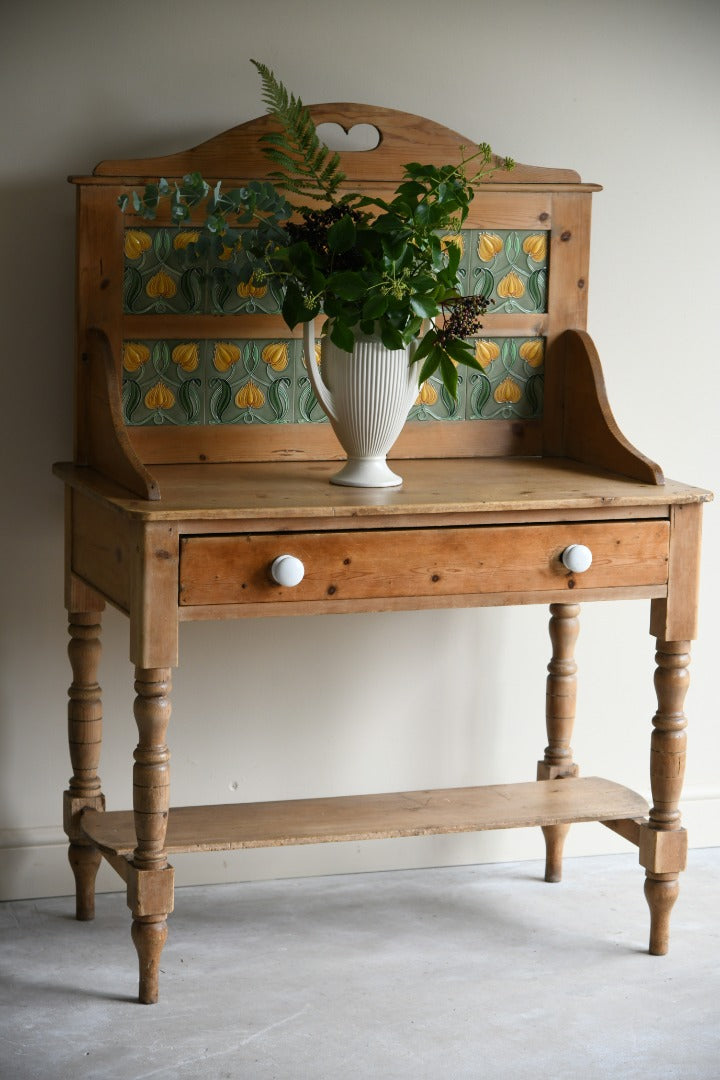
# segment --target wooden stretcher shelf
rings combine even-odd
[[[629,789],[605,779],[590,777],[477,787],[428,790],[358,796],[172,808],[169,813],[166,847],[168,854],[188,852],[404,837],[644,817],[649,810],[645,799]],[[87,838],[106,855],[131,856],[137,842],[132,811],[108,812],[86,810],[82,815],[82,829]]]

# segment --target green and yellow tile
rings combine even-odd
[[[498,419],[535,419],[542,415],[545,343],[543,338],[498,337],[477,339],[475,343],[475,356],[482,368],[482,372],[469,369],[465,417],[469,420]]]
[[[207,310],[207,267],[202,259],[194,261],[188,259],[187,247],[199,237],[197,230],[181,230],[173,228],[127,229],[124,235],[124,271],[123,306],[125,314],[201,314]]]
[[[549,233],[545,231],[513,230],[471,230],[442,236],[442,245],[455,244],[461,248],[459,272],[463,293],[470,295],[484,295],[493,301],[489,309],[493,313],[501,312],[513,314],[546,312],[549,263]]]

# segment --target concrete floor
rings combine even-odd
[[[662,959],[645,955],[648,921],[637,855],[568,859],[562,885],[544,885],[541,865],[529,862],[179,889],[163,959],[159,1005],[136,1005],[136,965],[123,894],[100,895],[94,924],[76,923],[68,897],[1,904],[0,1075],[4,1080],[356,1080],[496,1080],[605,1080],[716,1080],[720,1075],[720,952],[719,948],[720,848],[692,852],[673,920],[671,953]]]

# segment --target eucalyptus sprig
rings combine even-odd
[[[260,284],[272,279],[283,292],[282,316],[290,329],[324,312],[330,338],[341,350],[352,351],[357,333],[378,334],[388,349],[401,349],[422,335],[411,362],[421,362],[420,382],[438,373],[450,396],[457,397],[459,363],[482,371],[467,340],[478,332],[491,298],[462,295],[459,271],[460,247],[441,237],[461,230],[477,187],[498,167],[486,142],[467,154],[462,147],[460,163],[439,166],[414,162],[404,165],[402,180],[389,201],[355,192],[340,193],[344,178],[339,159],[320,142],[310,112],[263,63],[252,61],[261,76],[264,102],[281,129],[260,137],[268,160],[280,167],[266,180],[225,191],[220,181],[212,187],[196,172],[173,184],[164,178],[145,187],[143,194],[131,193],[133,211],[147,220],[155,219],[160,201],[169,198],[171,218],[177,225],[189,220],[193,207],[204,206],[206,216],[199,239],[186,249],[191,259],[211,249],[225,261],[221,274],[234,274],[239,281]],[[323,204],[313,208],[290,204],[283,192]],[[515,164],[507,158],[499,164],[508,170]],[[124,211],[131,201],[124,195],[119,203]]]

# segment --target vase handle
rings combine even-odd
[[[303,336],[305,359],[308,376],[315,395],[321,406],[331,420],[337,420],[337,415],[334,404],[333,396],[323,379],[321,371],[315,361],[315,344],[314,319],[310,320],[303,325]]]

